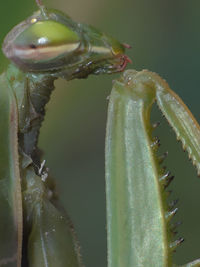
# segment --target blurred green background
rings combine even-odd
[[[49,167],[52,174],[56,179],[61,199],[74,223],[80,244],[84,262],[87,267],[106,267],[106,229],[105,206],[104,177],[104,144],[107,103],[106,99],[110,92],[112,80],[119,75],[104,76],[93,76],[85,80],[78,80],[67,83],[61,80],[56,82],[56,89],[53,93],[51,101],[47,108],[47,115],[41,131],[40,146],[43,150]],[[145,68],[159,73],[182,98],[199,121],[200,77],[199,73],[200,51],[200,18],[199,14],[200,6],[200,0],[183,0],[179,1],[169,0],[87,0],[83,1],[77,0],[46,0],[45,4],[49,7],[60,9],[78,21],[91,24],[112,35],[121,41],[130,44],[133,48],[127,52],[133,61],[133,65],[128,67],[139,70]],[[177,142],[171,129],[162,118],[158,109],[154,108],[151,121],[162,121],[161,126],[154,132],[161,140],[160,152],[169,151],[169,155],[165,164],[176,178],[170,188],[173,192],[170,197],[174,199],[179,198],[179,211],[174,220],[184,222],[178,229],[177,237],[182,236],[186,239],[174,256],[174,261],[179,264],[184,263],[200,256],[200,181],[186,154],[182,152],[181,145]],[[34,0],[6,0],[1,3],[0,15],[1,43],[5,35],[12,27],[31,14],[36,8]],[[1,63],[0,70],[5,69],[7,62],[1,52],[0,57]]]

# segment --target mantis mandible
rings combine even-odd
[[[3,51],[6,57],[12,62],[5,73],[1,74],[0,81],[1,87],[0,94],[1,124],[0,137],[2,145],[0,152],[1,157],[0,172],[0,266],[78,266],[82,266],[79,249],[71,223],[64,211],[59,207],[54,192],[54,184],[49,176],[46,166],[41,162],[39,150],[37,144],[40,127],[44,117],[46,104],[54,87],[54,81],[61,76],[68,81],[77,78],[85,78],[90,74],[110,73],[123,71],[130,59],[124,54],[126,46],[107,35],[90,26],[74,22],[71,18],[59,11],[47,9],[40,0],[36,0],[39,11],[12,29],[5,39],[3,45]]]

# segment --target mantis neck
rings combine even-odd
[[[38,166],[40,165],[40,161],[39,150],[37,147],[39,133],[42,122],[44,118],[45,112],[45,106],[48,102],[50,98],[51,93],[54,88],[54,81],[56,78],[49,75],[43,74],[35,74],[25,73],[20,70],[14,66],[10,65],[7,72],[7,76],[9,85],[12,89],[16,97],[17,104],[18,108],[19,128],[18,134],[19,140],[19,149],[24,153],[31,157],[34,163]]]

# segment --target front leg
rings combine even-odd
[[[21,187],[21,183],[19,167],[18,146],[18,114],[16,100],[12,90],[8,84],[5,73],[0,76],[0,235],[1,239],[0,244],[0,266],[4,266],[21,267],[22,243],[22,234],[23,228]]]
[[[138,79],[145,84],[150,85],[154,87],[156,91],[156,102],[161,111],[175,132],[178,140],[182,142],[183,149],[187,150],[189,158],[191,158],[194,166],[196,167],[198,175],[200,175],[200,127],[198,123],[194,117],[191,112],[179,96],[173,91],[170,88],[166,81],[161,78],[158,74],[146,70],[139,72]]]

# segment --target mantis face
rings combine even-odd
[[[56,76],[62,76],[69,80],[75,78],[82,78],[86,77],[91,73],[97,74],[102,73],[110,73],[122,71],[130,61],[124,53],[126,46],[122,44],[110,37],[90,26],[74,22],[66,15],[58,11],[53,10],[49,10],[44,12],[39,11],[25,21],[14,27],[4,40],[3,49],[4,54],[20,68],[26,72],[49,73]]]

